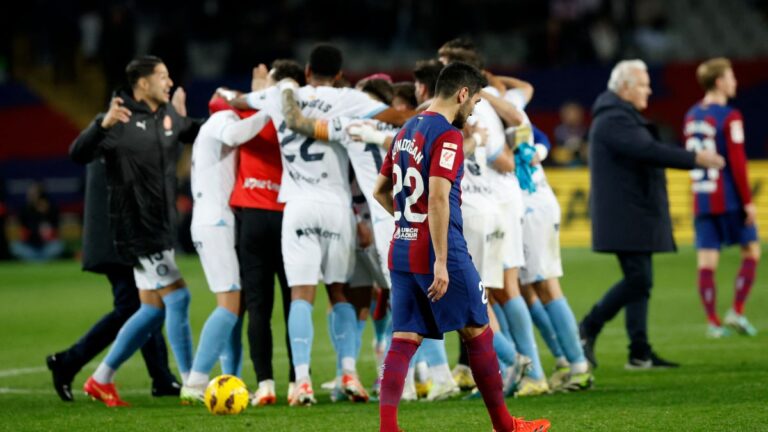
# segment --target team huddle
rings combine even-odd
[[[385,74],[371,75],[351,87],[341,78],[342,54],[334,45],[316,45],[305,68],[290,60],[276,60],[270,68],[255,68],[250,93],[219,88],[209,102],[210,117],[202,124],[178,116],[179,106],[163,118],[169,149],[180,134],[172,128],[181,122],[197,132],[192,151],[193,238],[210,290],[216,294],[217,306],[206,321],[194,352],[188,315],[190,295],[174,261],[173,245],[157,233],[142,235],[147,213],[169,213],[163,192],[138,198],[136,223],[123,224],[114,241],[132,256],[141,307],[123,326],[107,356],[84,385],[86,393],[110,406],[126,405],[112,383],[117,369],[164,323],[182,380],[180,399],[187,404],[200,402],[218,360],[224,373],[240,376],[243,364],[241,343],[244,314],[248,314],[248,339],[259,386],[251,396],[252,405],[271,405],[278,399],[272,369],[271,315],[276,275],[281,285],[291,368],[287,401],[293,406],[316,404],[315,387],[310,373],[314,332],[312,314],[318,286],[324,286],[329,299],[328,329],[336,356],[336,378],[322,385],[335,401],[368,402],[372,393],[380,398],[380,431],[398,431],[397,408],[401,400],[441,401],[471,389],[467,397],[483,398],[495,431],[547,431],[548,420],[527,421],[510,416],[503,397],[586,391],[595,380],[579,334],[579,325],[558,281],[563,274],[559,242],[560,208],[541,164],[551,148],[546,135],[532,124],[525,110],[535,91],[529,82],[484,71],[481,55],[472,43],[458,38],[441,46],[436,59],[417,63],[412,82],[395,83]],[[105,160],[112,193],[128,194],[153,168],[133,163],[129,151],[107,139],[92,140],[88,152]],[[370,390],[359,380],[357,361],[364,343],[361,336],[370,317],[374,327],[378,377]],[[150,72],[135,82],[159,106],[170,105],[168,72],[162,62],[149,63]],[[713,205],[736,214],[749,200],[745,168],[735,179],[738,192],[712,204],[697,196],[698,209]],[[711,144],[698,135],[715,133],[694,119],[702,116],[693,110],[686,126],[692,151]],[[694,192],[708,195],[723,188],[714,168],[694,176]],[[727,241],[717,238],[719,220],[696,218],[696,228],[716,233],[698,241],[702,249],[717,249]],[[123,106],[114,102],[102,127],[133,128]],[[443,336],[454,329],[459,333],[461,350],[457,365],[450,369]],[[533,327],[537,328],[557,366],[549,373],[543,369]],[[727,112],[731,161],[738,156],[736,118]],[[711,335],[726,331],[707,304]],[[757,241],[753,225],[751,231],[733,234],[741,245]],[[169,165],[155,167],[160,184],[167,184]],[[118,215],[125,209],[110,196],[111,210]],[[153,79],[160,79],[165,85],[153,94]],[[728,320],[746,320],[738,308]]]

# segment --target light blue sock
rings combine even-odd
[[[529,310],[522,296],[518,296],[505,303],[502,307],[508,320],[515,344],[519,352],[531,358],[533,364],[530,373],[531,378],[538,380],[544,378],[544,373],[541,364],[533,332],[533,325]]]
[[[422,343],[420,348],[424,362],[425,360],[430,368],[436,366],[447,364],[448,362],[445,346],[445,341],[443,340],[427,339],[425,338]]]
[[[507,366],[514,365],[516,358],[517,351],[515,346],[511,339],[508,339],[502,332],[494,332],[493,345],[499,359]]]
[[[153,333],[161,330],[165,313],[164,309],[147,304],[142,303],[140,307],[123,325],[120,329],[109,351],[103,362],[112,369],[116,370],[135,352],[144,345]]]
[[[577,363],[586,361],[582,348],[578,331],[577,321],[565,297],[563,297],[552,301],[544,306],[552,322],[566,358],[571,363]]]
[[[492,306],[493,311],[496,316],[497,320],[499,323],[501,332],[508,340],[512,341],[512,336],[510,331],[509,324],[503,309],[501,305],[495,302]]]
[[[562,357],[564,354],[558,339],[558,335],[550,318],[550,314],[545,308],[541,301],[537,298],[534,303],[528,306],[533,322],[552,354],[556,359]]]
[[[333,305],[330,318],[331,318],[332,339],[335,339],[335,345],[338,359],[351,358],[355,358],[357,327],[357,320],[354,307],[349,302],[341,302]]]
[[[358,318],[356,330],[355,360],[359,359],[361,349],[362,345],[362,339],[366,324],[366,320],[359,320]]]
[[[181,374],[188,374],[192,364],[193,355],[192,336],[189,321],[189,314],[190,294],[188,288],[185,287],[175,290],[162,298],[166,308],[165,323],[167,336],[176,360],[179,370]]]
[[[301,365],[309,365],[314,329],[313,330],[312,314],[313,306],[305,300],[293,300],[290,307],[288,323],[288,329],[293,358],[293,363],[294,367]]]
[[[332,312],[330,309],[327,314],[327,327],[329,338],[331,342],[334,352],[338,352],[338,348],[336,344],[336,340],[333,336],[333,327]],[[341,360],[340,356],[336,356],[336,377],[341,377],[343,374]]]
[[[238,317],[230,311],[218,305],[209,316],[205,323],[200,336],[197,349],[192,366],[192,371],[205,374],[209,374],[219,357],[223,352],[224,348],[231,340],[232,331],[237,321]]]
[[[225,345],[220,357],[220,361],[223,374],[229,374],[241,377],[243,361],[242,334],[242,329],[244,318],[243,316],[239,316]]]
[[[379,320],[373,320],[374,330],[377,343],[380,343],[385,340],[387,333],[387,329],[390,322],[391,313],[389,311],[385,316],[385,317]]]

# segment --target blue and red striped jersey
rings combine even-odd
[[[463,138],[460,131],[451,125],[446,118],[437,113],[425,111],[409,120],[395,137],[382,166],[381,174],[392,179],[395,227],[389,253],[389,269],[422,274],[432,274],[435,256],[430,234],[428,216],[429,178],[435,176],[446,178],[452,182],[449,200],[450,210],[448,237],[448,269],[459,268],[471,261],[463,234],[463,222],[461,212],[461,181],[463,174]]]
[[[694,196],[694,215],[707,214],[720,214],[731,211],[738,211],[751,201],[751,194],[748,182],[742,115],[738,110],[726,105],[706,104],[699,102],[688,111],[685,118],[684,132],[687,150],[697,151],[705,149],[715,151],[725,159],[727,165],[722,169],[695,169],[691,171],[692,189]]]

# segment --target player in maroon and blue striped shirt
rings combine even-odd
[[[741,246],[743,262],[735,283],[735,296],[733,306],[726,315],[725,324],[743,334],[755,335],[756,330],[743,315],[744,304],[753,283],[760,250],[755,221],[756,213],[748,182],[746,154],[744,148],[744,132],[741,112],[728,105],[728,99],[735,96],[737,83],[730,62],[724,58],[716,58],[703,63],[697,68],[697,78],[706,92],[705,97],[689,110],[685,118],[684,133],[688,150],[698,151],[704,149],[717,151],[727,161],[723,169],[695,169],[691,171],[695,218],[696,246],[698,250],[699,290],[709,323],[707,336],[718,338],[729,334],[727,328],[722,326],[716,311],[714,272],[718,266],[720,246],[737,244]]]
[[[463,139],[460,130],[473,109],[485,80],[481,72],[472,66],[457,62],[445,67],[440,74],[436,83],[435,98],[427,110],[408,121],[397,135],[388,153],[374,188],[374,198],[395,217],[395,228],[389,254],[393,332],[391,347],[384,362],[380,398],[380,432],[398,432],[397,410],[410,360],[424,337],[440,340],[445,332],[458,330],[468,351],[470,367],[496,431],[517,431],[542,432],[548,430],[549,422],[545,420],[525,421],[511,417],[504,402],[500,371],[493,345],[493,332],[488,328],[487,293],[471,260],[463,234],[461,211],[461,180],[463,173]]]

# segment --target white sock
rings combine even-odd
[[[309,365],[307,364],[301,364],[303,365],[299,365],[295,366],[295,374],[296,382],[298,382],[309,378]]]
[[[588,363],[585,361],[581,362],[571,364],[571,373],[573,374],[586,373],[588,370]]]
[[[99,364],[99,365],[93,375],[94,380],[101,384],[113,383],[114,377],[116,371],[106,365],[107,364],[103,362]]]
[[[182,372],[180,373],[182,380],[182,384],[185,385],[186,385],[189,379],[190,373],[188,372]]]
[[[447,363],[442,365],[434,366],[429,368],[429,373],[432,379],[434,384],[448,384],[453,382],[455,384],[449,368]]]
[[[421,384],[427,382],[430,377],[429,374],[429,367],[425,361],[421,361],[416,364],[416,372],[418,380]]]
[[[344,357],[341,362],[342,366],[342,370],[344,374],[355,374],[356,372],[356,361],[354,357]]]
[[[185,380],[185,385],[189,387],[206,387],[209,381],[209,375],[200,372],[192,371]]]
[[[565,357],[563,356],[556,358],[556,367],[558,368],[562,368],[569,367],[569,363]]]

